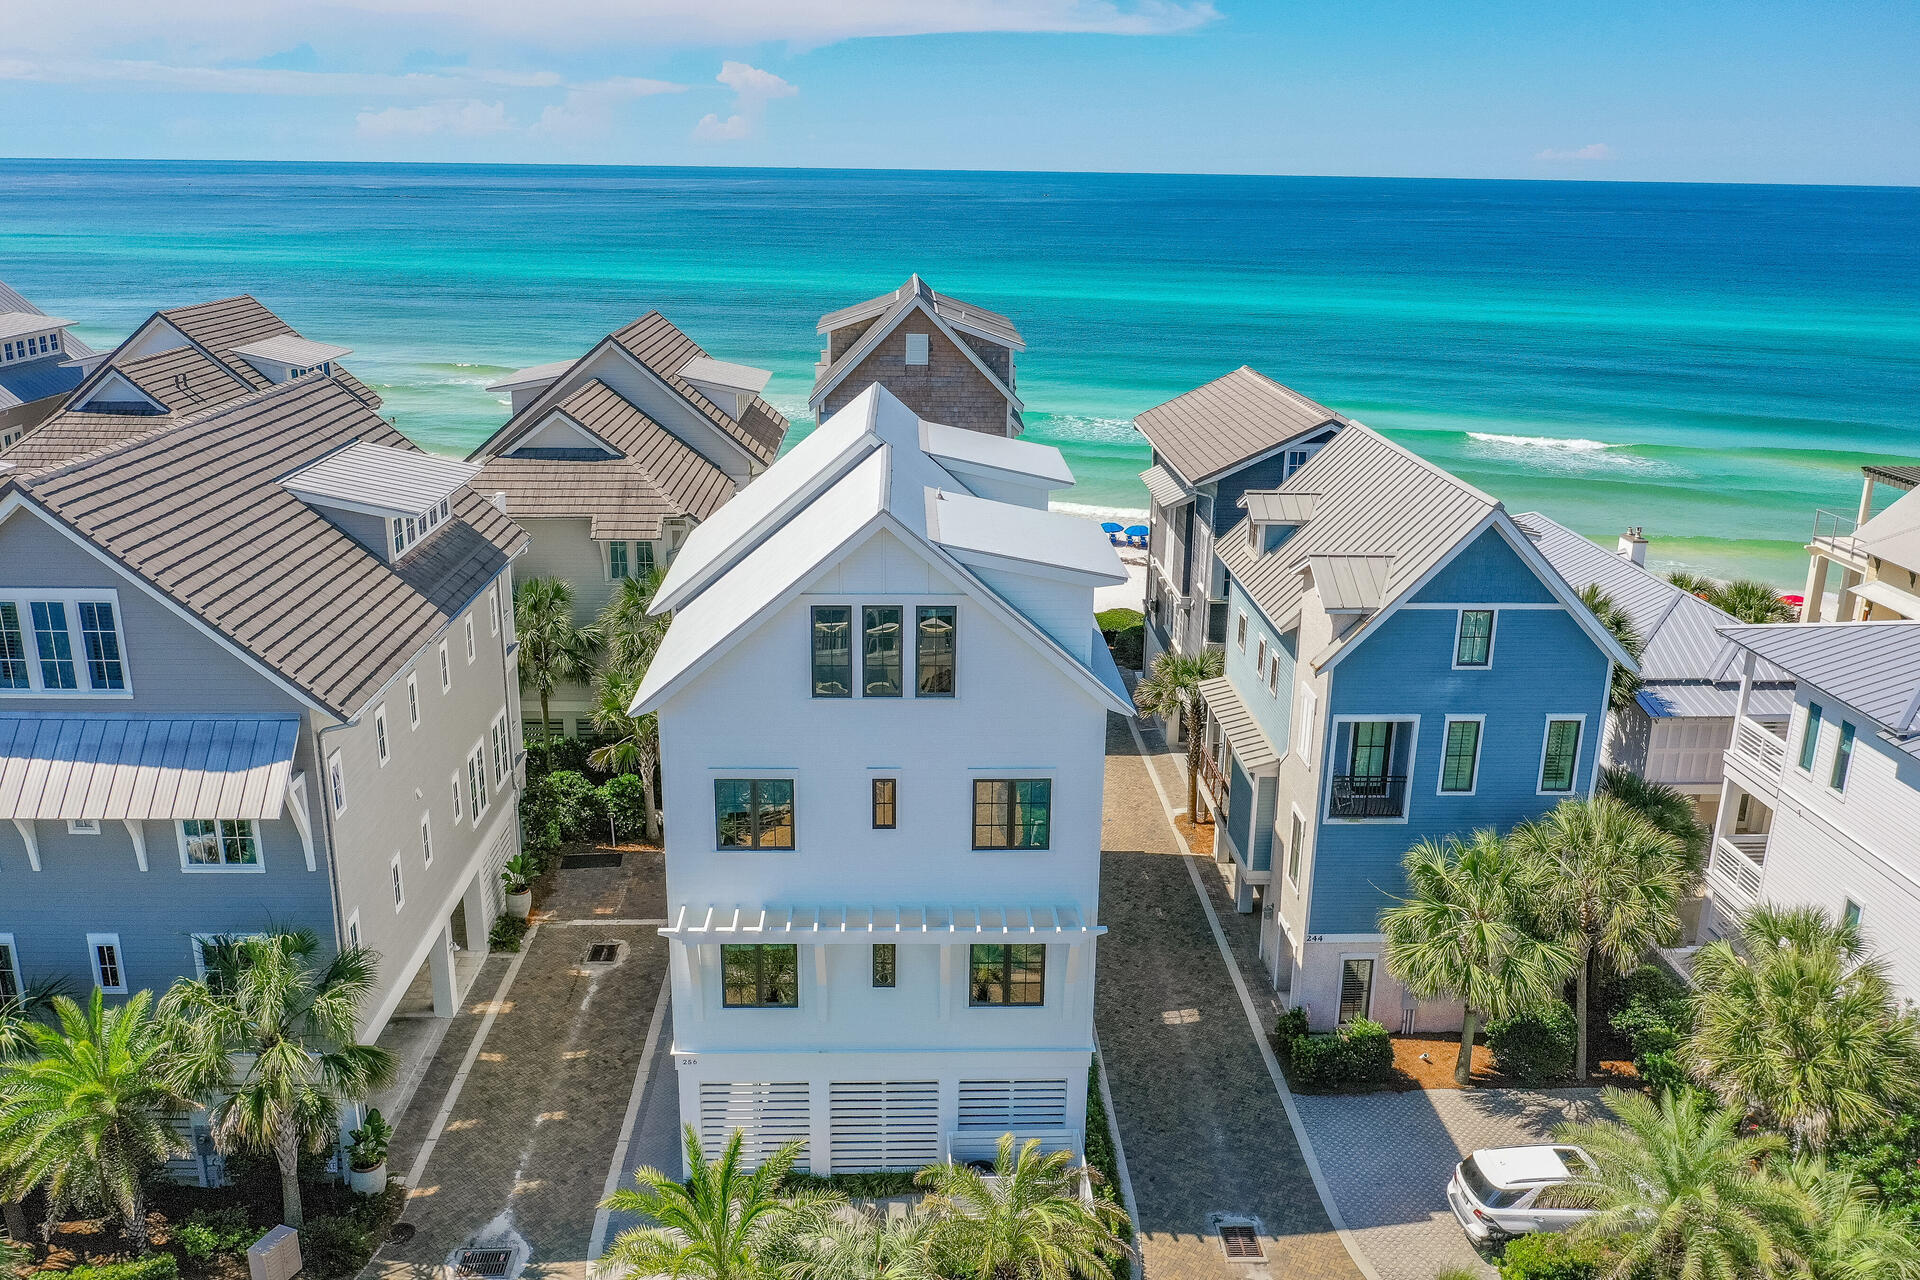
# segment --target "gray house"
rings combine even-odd
[[[32,470],[0,460],[0,996],[49,980],[125,994],[202,971],[206,938],[306,926],[333,948],[364,942],[383,957],[361,1036],[373,1040],[397,1012],[452,1014],[499,906],[499,867],[518,850],[519,747],[509,568],[526,535],[469,484],[475,467],[420,452],[336,375],[309,371],[91,453]]]

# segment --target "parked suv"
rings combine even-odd
[[[1478,1242],[1529,1233],[1565,1231],[1596,1211],[1588,1206],[1587,1186],[1597,1175],[1593,1159],[1581,1148],[1562,1144],[1478,1150],[1457,1166],[1446,1191],[1451,1209],[1469,1236]]]

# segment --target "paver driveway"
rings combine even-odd
[[[1296,1106],[1345,1222],[1383,1280],[1431,1280],[1440,1269],[1459,1266],[1489,1277],[1495,1273],[1470,1244],[1447,1206],[1444,1189],[1455,1165],[1471,1150],[1543,1142],[1560,1120],[1595,1118],[1597,1089],[1540,1090],[1490,1089],[1416,1091],[1355,1096],[1296,1096]]]

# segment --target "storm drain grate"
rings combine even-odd
[[[1264,1254],[1254,1227],[1243,1225],[1222,1225],[1217,1230],[1226,1259],[1234,1261],[1264,1261]]]
[[[461,1271],[489,1280],[503,1280],[509,1273],[513,1257],[513,1249],[484,1248],[460,1250],[458,1257],[458,1266]]]
[[[594,943],[588,951],[585,962],[591,964],[611,964],[617,960],[619,952],[619,943],[615,942]]]

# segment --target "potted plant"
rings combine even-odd
[[[385,1191],[387,1180],[387,1158],[393,1132],[377,1108],[370,1108],[361,1126],[350,1132],[349,1161],[349,1185],[354,1192],[361,1194],[376,1194]]]
[[[526,920],[530,914],[532,898],[530,881],[534,870],[532,860],[522,852],[505,862],[502,878],[506,891],[508,913],[517,919]]]

